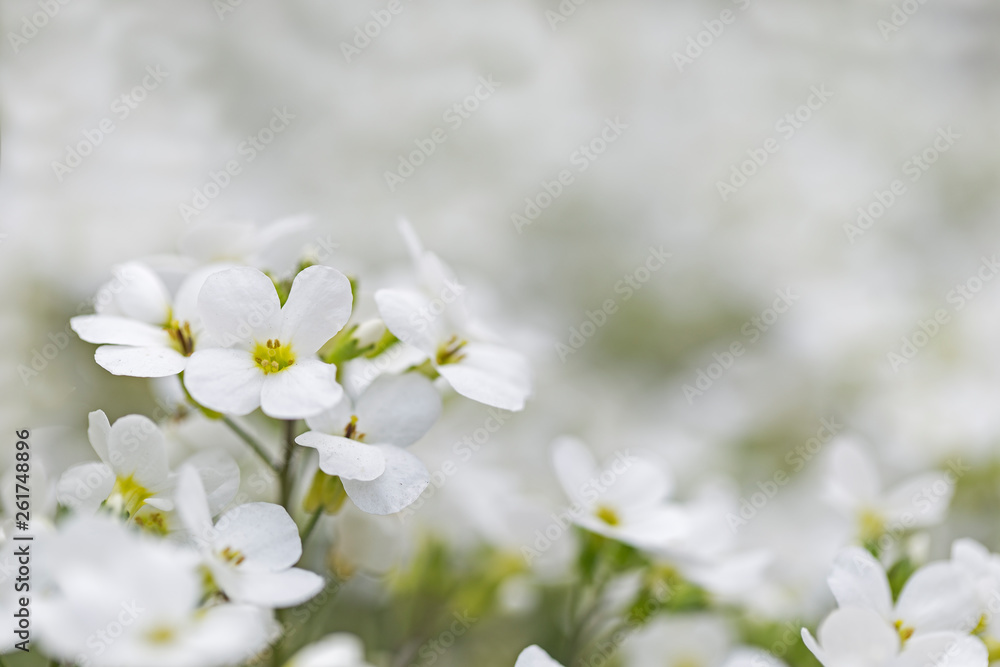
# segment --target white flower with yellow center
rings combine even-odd
[[[64,663],[94,667],[207,667],[241,664],[265,648],[276,627],[270,611],[251,605],[237,604],[202,605],[203,589],[197,554],[172,542],[134,531],[105,517],[74,517],[59,525],[57,531],[39,538],[32,569],[38,585],[32,596],[32,630],[46,655]]]
[[[102,345],[95,352],[95,362],[113,374],[140,377],[164,377],[183,372],[201,334],[200,320],[196,311],[197,296],[207,276],[219,270],[221,266],[206,267],[193,273],[184,281],[173,300],[161,278],[147,266],[138,262],[130,262],[114,268],[115,278],[100,289],[95,300],[96,314],[71,318],[71,328],[85,341]]]
[[[214,585],[231,601],[248,603],[270,608],[281,608],[294,606],[312,598],[323,588],[324,578],[310,571],[294,567],[303,553],[298,527],[283,507],[269,503],[257,502],[240,505],[228,511],[213,525],[207,499],[199,477],[192,468],[183,468],[180,473],[176,501],[181,520],[201,552],[203,563]]]
[[[640,548],[650,549],[667,544],[690,531],[688,516],[677,505],[666,504],[672,490],[672,481],[662,469],[625,451],[620,453],[603,469],[599,467],[595,458],[586,446],[576,438],[562,437],[555,441],[552,448],[553,463],[557,477],[566,494],[573,503],[569,513],[577,525],[591,532]]]
[[[327,475],[340,476],[347,494],[358,507],[367,513],[384,515],[398,512],[413,503],[429,484],[430,474],[422,462],[404,449],[418,440],[431,428],[441,414],[441,400],[437,391],[427,378],[414,372],[398,376],[384,375],[375,380],[354,403],[347,396],[331,410],[306,420],[311,430],[295,438],[298,444],[316,449],[319,453],[319,466]]]
[[[825,499],[830,505],[855,522],[861,541],[876,541],[887,531],[901,531],[930,526],[939,523],[945,518],[954,490],[954,484],[946,473],[938,471],[918,474],[885,491],[875,462],[861,441],[843,435],[829,445],[825,483]]]
[[[950,655],[948,665],[985,666],[987,653],[982,641],[969,635],[980,617],[981,605],[971,578],[959,567],[949,562],[935,562],[920,568],[907,581],[894,605],[887,576],[881,564],[864,549],[849,546],[837,555],[828,583],[839,607],[819,626],[818,641],[803,628],[803,639],[815,656],[827,667],[855,667],[930,664],[934,655],[944,650]]]
[[[521,354],[492,342],[489,334],[468,316],[463,300],[465,288],[459,284],[453,272],[433,253],[424,251],[410,225],[402,221],[401,227],[422,282],[422,290],[383,289],[376,292],[375,299],[379,313],[389,331],[401,341],[422,353],[431,367],[458,393],[472,400],[501,409],[520,411],[531,392],[531,375],[526,358]]]
[[[172,496],[176,478],[169,468],[165,436],[155,423],[142,415],[126,415],[112,425],[102,410],[90,412],[88,434],[91,445],[101,461],[72,466],[59,479],[56,492],[59,503],[81,513],[94,513],[102,504],[116,513],[133,517],[147,506],[157,510],[170,511],[174,507]],[[231,456],[219,450],[206,450],[190,456],[185,463],[195,469],[208,489],[212,511],[216,512],[232,500],[239,487],[239,469]]]
[[[351,315],[352,295],[349,280],[337,270],[323,266],[313,266],[303,270],[295,277],[286,302],[282,308],[273,282],[264,273],[249,267],[231,268],[212,275],[206,281],[198,298],[199,310],[205,327],[219,347],[196,351],[189,361],[184,376],[185,385],[193,398],[205,407],[227,414],[244,415],[260,407],[266,415],[280,419],[297,419],[312,416],[332,407],[340,400],[343,391],[336,379],[336,367],[317,359],[316,352],[345,325]]]

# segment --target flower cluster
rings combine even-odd
[[[427,434],[442,415],[442,395],[451,391],[497,409],[521,410],[532,389],[528,363],[520,354],[497,344],[470,316],[454,273],[432,253],[423,250],[407,222],[400,225],[416,266],[413,288],[384,288],[371,293],[333,267],[314,262],[300,241],[312,223],[297,217],[260,230],[240,224],[199,226],[184,238],[181,256],[127,262],[114,268],[114,279],[99,289],[96,313],[73,317],[71,327],[84,341],[98,344],[95,362],[114,375],[156,379],[156,391],[176,396],[168,417],[159,423],[136,413],[111,421],[101,409],[90,413],[87,434],[95,457],[64,470],[55,485],[56,506],[43,519],[39,545],[40,592],[36,599],[38,640],[49,657],[77,666],[205,666],[288,660],[288,666],[365,667],[364,651],[357,637],[337,632],[291,656],[285,641],[291,633],[276,611],[304,605],[338,579],[336,569],[320,574],[305,564],[303,545],[323,516],[337,514],[348,497],[362,513],[394,515],[414,503],[429,485],[430,471],[408,448]],[[189,424],[227,425],[253,456],[217,445],[218,436],[197,438],[193,446],[182,434]],[[244,470],[263,467],[268,483],[256,499],[247,494]],[[299,240],[300,257],[278,262],[267,250]],[[426,307],[444,286],[457,292],[443,311]],[[281,433],[284,441],[275,447],[261,434]]]

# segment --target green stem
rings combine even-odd
[[[231,418],[228,416],[223,416],[222,421],[228,426],[275,472],[279,472],[279,467],[271,459],[263,447],[259,442]]]
[[[309,520],[301,535],[301,541],[304,547],[306,542],[315,528],[319,520],[323,513],[324,509],[322,506],[314,511]]]
[[[295,449],[295,433],[297,424],[297,420],[289,420],[285,422],[285,452],[283,462],[280,469],[281,485],[281,503],[291,515],[291,509],[289,505],[292,495],[294,483],[294,477],[293,456]]]

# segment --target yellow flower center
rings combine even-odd
[[[141,528],[155,534],[163,536],[167,535],[168,529],[164,516],[161,512],[145,512],[135,517],[134,522]]]
[[[189,322],[185,321],[182,323],[172,319],[169,324],[164,327],[169,335],[174,346],[179,352],[185,356],[190,356],[194,350],[194,341]]]
[[[467,341],[459,340],[456,335],[452,335],[449,340],[438,347],[436,361],[438,365],[444,365],[458,362],[465,358],[465,355],[460,353],[461,349],[467,344]]]
[[[356,415],[352,415],[350,421],[345,428],[344,437],[358,441],[363,441],[365,434],[358,431],[357,428],[358,417]]]
[[[269,374],[279,372],[287,368],[295,363],[295,358],[290,345],[282,345],[280,341],[276,339],[268,339],[265,344],[257,343],[253,353],[255,363],[258,365],[265,374]]]
[[[136,481],[132,474],[125,478],[118,477],[110,495],[105,502],[112,507],[119,508],[129,517],[134,516],[143,506],[146,500],[155,495]]]
[[[903,620],[896,620],[894,624],[900,638],[901,646],[905,644],[908,639],[914,634],[914,628],[910,627],[903,627]]]
[[[245,556],[239,551],[233,549],[227,545],[219,554],[223,560],[234,565],[240,565],[245,560]]]
[[[615,510],[605,505],[599,505],[597,508],[595,513],[597,517],[605,523],[611,526],[616,526],[620,524],[620,518]]]
[[[147,640],[151,643],[160,645],[172,642],[176,637],[176,633],[173,628],[166,626],[160,626],[152,629],[147,632],[146,635]]]
[[[862,542],[875,541],[879,539],[885,531],[885,523],[883,517],[876,512],[869,509],[865,509],[860,512],[859,519],[860,538]]]

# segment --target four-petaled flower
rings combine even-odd
[[[208,277],[197,301],[204,326],[220,347],[199,350],[190,358],[184,377],[185,386],[196,401],[207,408],[228,414],[245,415],[259,407],[268,416],[280,419],[297,419],[312,416],[332,407],[340,400],[343,391],[336,379],[336,367],[315,357],[319,348],[342,328],[351,314],[352,294],[349,280],[334,268],[313,266],[303,270],[295,277],[286,302],[282,308],[274,283],[264,273],[249,267],[227,269]]]

